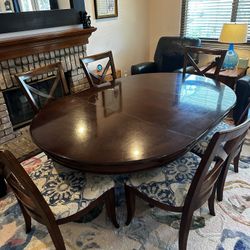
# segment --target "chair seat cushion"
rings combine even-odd
[[[192,150],[192,152],[193,152],[201,156],[204,154],[211,139],[215,133],[221,131],[229,129],[235,127],[233,126],[228,124],[222,121],[215,127],[206,135],[197,142]]]
[[[114,187],[114,183],[111,177],[105,175],[85,174],[79,171],[64,167],[60,166],[49,159],[34,171],[30,175],[33,181],[36,185],[50,207],[56,219],[63,218],[72,215],[81,210],[87,207],[88,205],[110,189]]]
[[[191,183],[194,176],[201,160],[200,157],[190,152],[188,152],[183,156],[172,162],[159,168],[154,169],[142,172],[135,173],[130,175],[129,179],[125,184],[129,186],[135,188],[142,193],[151,198],[155,200],[170,206],[174,206],[178,207],[183,205]]]

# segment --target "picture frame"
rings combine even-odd
[[[107,18],[117,17],[118,15],[118,1],[116,0],[94,0],[95,11],[95,15],[96,19],[100,19]]]

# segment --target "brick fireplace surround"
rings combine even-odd
[[[20,53],[18,52],[16,57],[6,58],[6,53],[1,56],[1,49],[0,52],[0,144],[6,143],[20,135],[20,131],[18,130],[14,131],[9,115],[6,103],[3,95],[3,91],[13,88],[17,86],[14,75],[17,73],[25,72],[37,68],[60,61],[67,76],[72,93],[77,92],[89,87],[82,68],[80,64],[79,58],[86,56],[86,45],[90,33],[87,38],[75,39],[77,38],[68,39],[68,42],[64,39],[63,43],[59,41],[59,43],[54,40],[52,41],[54,42],[48,41],[48,51],[45,50],[46,46],[40,46],[41,42],[39,40],[39,46],[35,47],[35,46],[30,50],[22,51],[22,46],[20,49]],[[75,40],[75,44],[72,44],[72,40]],[[0,50],[1,48],[1,39],[0,41]],[[46,43],[45,39],[42,43]],[[82,40],[86,42],[78,42]],[[32,52],[37,50],[37,53]],[[11,48],[10,52],[12,52]]]

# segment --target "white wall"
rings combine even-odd
[[[149,0],[150,18],[149,32],[150,50],[150,59],[152,60],[155,50],[158,41],[161,36],[177,36],[180,34],[181,12],[181,0]]]
[[[148,4],[149,0],[118,0],[118,18],[98,19],[96,21],[94,13],[94,0],[85,0],[86,10],[91,17],[92,22],[92,26],[97,27],[97,31],[93,33],[89,40],[89,44],[87,46],[87,54],[89,55],[106,51],[112,50],[116,67],[120,69],[124,72],[130,73],[130,68],[132,64],[143,62],[148,60],[149,56],[149,6]]]
[[[68,0],[58,0],[59,9],[70,9],[70,1]]]

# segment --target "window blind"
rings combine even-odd
[[[248,37],[250,41],[250,0],[183,0],[182,13],[182,17],[181,34],[185,36],[194,37],[198,37],[204,39],[218,40],[221,30],[223,24],[227,22],[249,22],[248,30],[249,28]]]
[[[250,40],[250,0],[239,0],[236,16],[236,22],[247,22],[248,24],[248,40]]]

